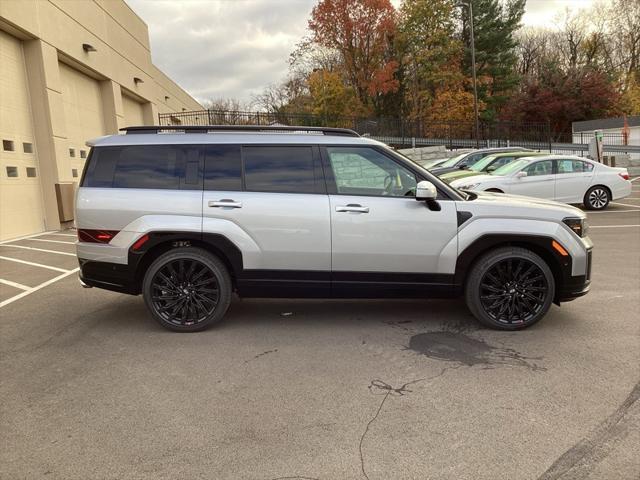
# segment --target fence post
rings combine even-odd
[[[552,150],[552,142],[551,129],[550,120],[547,120],[547,131],[548,143],[549,153],[553,153]]]

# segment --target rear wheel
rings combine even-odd
[[[225,266],[217,257],[202,249],[191,247],[185,247],[171,250],[157,258],[150,266],[145,275],[143,283],[143,292],[145,303],[153,317],[164,327],[173,331],[188,332],[200,331],[221,320],[229,307],[232,289],[230,276]]]
[[[608,189],[602,186],[594,186],[589,189],[585,195],[583,202],[586,208],[592,210],[601,210],[607,207],[610,201],[610,195]]]
[[[553,275],[549,267],[541,257],[527,249],[516,247],[504,247],[492,251],[482,256],[473,266],[466,285],[466,303],[473,314],[481,323],[492,328],[507,330],[515,330],[525,328],[539,321],[549,310],[555,294],[555,283]]]

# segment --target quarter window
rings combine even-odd
[[[328,147],[327,151],[335,180],[338,194],[345,194],[379,196],[391,196],[398,197],[415,195],[416,179],[414,174],[383,154],[372,148],[366,147]]]
[[[245,187],[247,191],[294,193],[315,193],[315,183],[312,147],[308,146],[245,146],[242,150],[244,169]]]
[[[147,146],[99,147],[94,149],[90,157],[90,162],[82,186],[91,187],[135,188],[146,189],[188,189],[201,188],[201,182],[199,178],[199,157],[200,147],[186,146],[167,146],[161,145]]]
[[[206,152],[204,182],[204,190],[234,191],[238,191],[242,190],[242,179],[241,150],[239,145],[214,145],[206,147]]]
[[[540,161],[533,164],[523,169],[527,174],[527,176],[532,176],[551,175],[553,172],[553,161],[549,160],[544,161]]]

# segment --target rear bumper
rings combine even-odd
[[[128,265],[119,264],[82,259],[78,259],[80,268],[79,276],[80,282],[88,286],[105,289],[121,293],[136,295],[140,293],[139,286],[135,280],[135,275]]]

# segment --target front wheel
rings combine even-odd
[[[586,208],[590,210],[600,210],[605,209],[608,205],[610,201],[610,196],[609,192],[605,187],[601,186],[595,186],[590,188],[585,195],[583,202]]]
[[[230,304],[232,289],[230,276],[224,264],[216,257],[203,249],[192,247],[185,247],[171,250],[158,257],[150,266],[145,274],[142,290],[146,306],[156,321],[166,328],[174,331],[185,332],[200,331],[222,320]]]
[[[517,247],[504,247],[492,251],[482,256],[473,266],[467,281],[465,294],[468,307],[473,314],[480,322],[489,327],[504,330],[515,330],[525,328],[539,321],[549,310],[555,294],[555,283],[553,275],[549,267],[541,257],[529,250]]]

